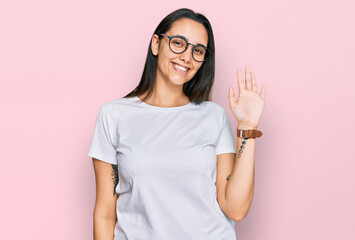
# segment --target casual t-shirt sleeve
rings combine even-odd
[[[216,146],[216,155],[224,153],[236,153],[233,136],[229,120],[227,115],[224,109],[223,110],[223,118],[221,131],[219,139]]]
[[[108,126],[110,125],[106,113],[105,109],[101,106],[97,116],[96,123],[90,148],[88,154],[88,156],[113,164],[117,164],[117,153],[112,137],[112,132],[113,126]]]

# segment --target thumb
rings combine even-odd
[[[235,102],[236,101],[235,98],[234,92],[232,86],[229,86],[229,102],[231,107]]]

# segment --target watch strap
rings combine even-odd
[[[255,129],[237,129],[237,137],[246,138],[255,138],[260,137],[264,134],[260,131]]]

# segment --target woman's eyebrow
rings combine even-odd
[[[187,38],[184,36],[180,35],[176,34],[178,35],[174,35],[172,36],[177,36],[182,38],[186,40],[188,42],[189,42]],[[198,45],[199,44],[205,46],[203,47],[207,47],[205,45],[201,43],[197,43],[196,45]]]

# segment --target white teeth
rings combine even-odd
[[[174,66],[179,69],[186,72],[188,69],[174,63]]]

